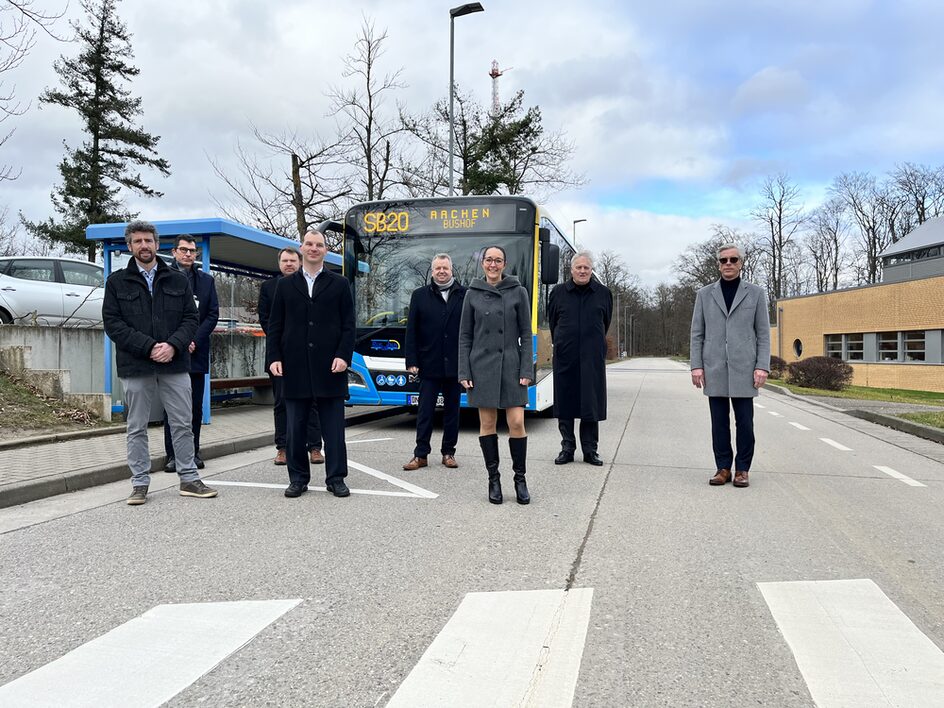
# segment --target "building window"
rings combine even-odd
[[[911,331],[903,333],[904,351],[904,361],[925,361],[926,339],[924,331]]]
[[[803,345],[800,339],[795,339],[793,343],[793,351],[797,358],[801,358],[803,350]]]
[[[846,335],[846,360],[864,360],[864,336],[861,334],[852,334]]]
[[[843,358],[842,343],[842,335],[826,335],[826,356],[841,359]]]
[[[879,361],[899,361],[900,357],[899,350],[899,337],[897,332],[884,332],[878,334],[878,351]]]

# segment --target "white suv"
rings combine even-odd
[[[103,266],[78,259],[24,256],[0,258],[0,323],[34,324],[64,326],[93,326],[101,324],[104,279]]]

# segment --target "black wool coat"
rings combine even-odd
[[[219,303],[214,278],[203,270],[193,267],[189,278],[197,306],[199,323],[193,340],[195,344],[194,352],[190,356],[191,361],[190,368],[190,373],[209,373],[210,343],[210,337],[219,320]],[[175,262],[170,265],[171,270],[176,270],[186,277],[188,276]]]
[[[355,337],[355,318],[352,294],[347,279],[324,268],[317,278],[310,298],[306,280],[301,270],[278,281],[268,321],[267,350],[272,362],[281,361],[283,369],[285,398],[344,398],[348,396],[348,372],[332,373],[331,368],[334,358],[341,358],[350,367],[353,354]]]
[[[158,260],[151,294],[135,260],[132,258],[127,267],[113,272],[106,281],[102,309],[105,334],[115,343],[117,374],[123,378],[139,377],[157,374],[188,373],[190,369],[189,343],[193,340],[198,324],[198,316],[190,286],[184,275]],[[169,363],[157,363],[149,358],[155,344],[166,342],[174,347],[176,353]]]
[[[458,340],[463,301],[467,288],[457,283],[452,287],[448,301],[444,300],[437,285],[433,283],[418,288],[412,293],[406,333],[405,350],[406,367],[418,367],[420,378],[457,378],[458,366]]]
[[[548,315],[553,347],[554,414],[556,418],[596,421],[606,420],[606,334],[611,321],[613,301],[611,291],[593,277],[583,292],[570,280],[554,287],[549,297]]]
[[[269,319],[277,285],[282,278],[281,275],[269,279],[263,282],[260,288],[257,306],[257,311],[260,324],[264,333],[267,335],[269,330]],[[268,368],[271,361],[269,349],[267,344],[265,355],[265,363],[266,373],[269,373]]]

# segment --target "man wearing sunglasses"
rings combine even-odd
[[[198,313],[199,323],[192,341],[189,346],[192,405],[192,427],[194,446],[194,463],[199,470],[206,466],[200,457],[200,435],[202,424],[205,379],[209,371],[210,336],[219,319],[219,306],[214,277],[194,266],[198,252],[194,237],[188,233],[176,236],[171,253],[175,259],[170,267],[184,274],[191,286]],[[177,472],[177,465],[174,454],[170,427],[165,413],[164,424],[165,472]]]
[[[712,427],[713,449],[717,473],[708,481],[711,486],[721,486],[732,480],[735,487],[749,487],[749,473],[754,451],[753,414],[753,399],[766,381],[770,366],[770,327],[766,293],[761,287],[742,281],[740,276],[743,265],[743,254],[737,245],[725,244],[718,250],[717,255],[721,276],[718,281],[700,289],[696,296],[691,327],[691,382],[708,396]],[[736,426],[736,456],[731,444],[730,411],[733,407]]]

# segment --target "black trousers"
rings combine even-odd
[[[275,445],[277,449],[282,450],[287,448],[286,423],[286,413],[283,392],[285,378],[273,376],[270,371],[269,377],[272,384],[274,399]],[[322,450],[322,438],[319,414],[316,405],[313,405],[309,417],[306,446],[308,450]]]
[[[599,436],[599,423],[595,421],[587,421],[581,420],[579,429],[582,453],[587,454],[597,451]],[[575,419],[561,419],[557,421],[562,440],[561,445],[562,451],[574,453],[576,449],[576,441],[574,429]]]
[[[307,443],[307,433],[311,411],[316,406],[320,417],[324,442],[326,485],[345,479],[347,475],[347,462],[345,434],[344,399],[339,397],[333,398],[284,398],[286,412],[287,434],[286,456],[290,482],[294,484],[308,485],[311,479]]]
[[[198,454],[200,449],[200,435],[202,424],[205,378],[208,374],[200,373],[190,373],[192,398],[192,426],[194,449],[194,455]],[[165,457],[169,460],[174,458],[174,454],[169,422],[165,411],[163,422]]]
[[[732,462],[734,471],[750,471],[754,450],[755,439],[753,429],[753,398],[709,397],[712,429],[712,440],[716,469],[732,469]],[[736,458],[731,444],[730,407],[734,410],[736,429]]]
[[[415,457],[427,458],[431,451],[431,441],[437,398],[440,392],[443,396],[443,435],[441,447],[441,455],[454,455],[458,438],[461,386],[455,377],[445,378],[420,378],[416,438]]]

